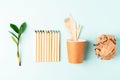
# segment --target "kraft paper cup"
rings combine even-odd
[[[84,52],[85,48],[86,40],[79,40],[77,41],[67,40],[67,47],[68,55],[68,59],[69,63],[78,64],[83,62],[84,58]]]

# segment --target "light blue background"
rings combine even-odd
[[[0,54],[0,80],[106,80],[119,80],[120,78],[120,48],[119,50],[120,44],[120,0],[0,0]],[[35,34],[34,30],[36,30],[37,29],[59,29],[61,32],[61,61],[58,63],[36,63],[35,60]],[[68,63],[67,59],[66,40],[70,38],[70,36],[64,24],[64,18],[66,18],[69,14],[73,14],[72,15],[78,23],[84,26],[82,33],[80,38],[85,39],[88,41],[85,53],[85,58],[84,63],[76,65],[70,64]],[[96,43],[95,38],[101,34],[111,34],[115,35],[115,36],[117,40],[117,53],[115,57],[111,60],[106,61],[102,60],[101,60],[95,55],[94,50],[93,44]],[[21,47],[22,61],[22,65],[20,68],[18,65],[16,54],[16,46],[12,41],[8,32],[9,31],[11,30],[9,26],[10,23],[14,23],[18,25],[20,25],[20,24],[25,21],[26,21],[28,25],[27,29],[23,36],[22,35]]]

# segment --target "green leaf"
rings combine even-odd
[[[9,33],[10,33],[17,39],[19,38],[12,32],[10,30]]]
[[[19,39],[21,35],[25,30],[27,26],[26,22],[22,23],[22,25],[20,27],[18,39]]]
[[[17,44],[18,44],[17,40],[12,36],[11,35],[12,40]]]
[[[20,30],[22,34],[25,30],[27,26],[26,22],[22,23],[22,25],[20,26]]]
[[[18,27],[14,24],[10,24],[10,27],[17,33],[19,33],[19,31]]]

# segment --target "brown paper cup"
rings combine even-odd
[[[67,43],[68,59],[69,63],[78,64],[83,62],[84,58],[84,52],[85,48],[86,40],[80,40],[76,41],[68,40]]]

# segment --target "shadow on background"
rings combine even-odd
[[[120,59],[120,48],[119,50],[120,46],[120,38],[119,37],[120,36],[116,37],[116,45],[117,47],[115,59]]]
[[[84,57],[84,60],[88,60],[90,57],[92,51],[93,53],[94,48],[93,50],[93,45],[92,41],[87,41],[86,44]]]

